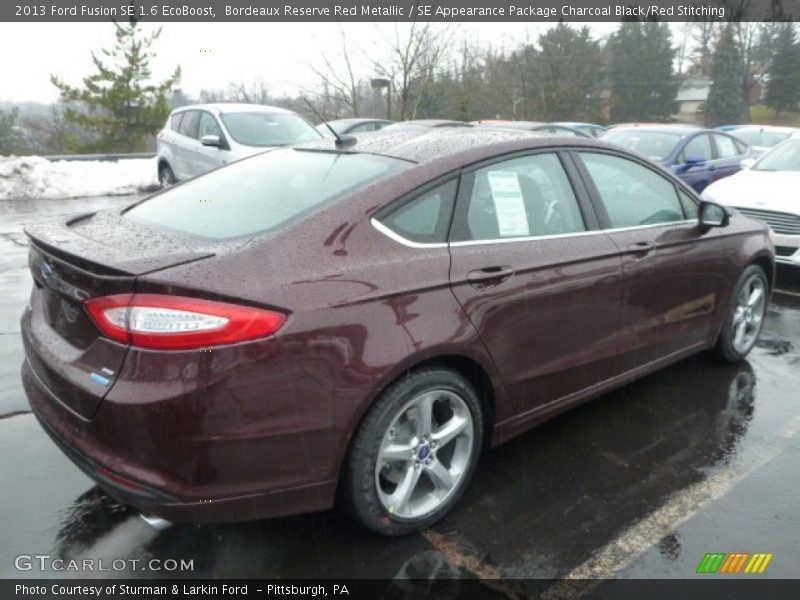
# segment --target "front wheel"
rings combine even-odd
[[[353,440],[343,483],[345,500],[356,517],[373,530],[386,535],[400,535],[419,531],[431,525],[447,513],[460,497],[473,473],[481,448],[483,433],[483,419],[478,398],[472,386],[456,372],[441,368],[427,368],[414,372],[395,383],[380,397],[363,421]]]
[[[750,265],[741,275],[734,290],[733,296],[714,352],[717,357],[727,362],[735,363],[744,359],[754,346],[762,328],[766,312],[769,289],[766,275],[763,269],[757,265]]]

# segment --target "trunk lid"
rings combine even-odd
[[[145,273],[213,256],[214,251],[201,247],[200,242],[158,232],[112,213],[82,215],[65,222],[38,224],[25,229],[30,240],[29,267],[34,280],[29,309],[23,316],[23,339],[28,361],[41,382],[65,405],[83,418],[91,418],[114,382],[126,355],[129,346],[104,338],[82,305],[89,298],[113,294],[136,292],[136,277]]]

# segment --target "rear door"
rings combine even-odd
[[[197,137],[199,129],[200,110],[190,110],[185,112],[175,144],[175,156],[176,162],[175,169],[175,173],[178,179],[182,180],[190,178],[199,173],[200,166],[197,163],[196,153]]]
[[[567,155],[552,151],[526,154],[485,164],[463,174],[451,234],[451,286],[462,307],[484,341],[520,412],[532,412],[613,376],[621,296],[619,256],[614,243],[598,229],[596,217]]]
[[[623,298],[619,339],[620,369],[626,372],[707,341],[714,331],[716,306],[724,297],[726,286],[724,263],[726,259],[720,244],[719,230],[704,231],[696,226],[697,201],[654,167],[629,157],[599,150],[576,152],[575,156],[596,201],[599,218],[622,255]]]

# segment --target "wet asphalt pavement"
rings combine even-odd
[[[500,578],[490,588],[513,594],[531,584],[526,578],[691,578],[706,552],[763,552],[775,554],[763,577],[800,577],[800,479],[800,277],[783,270],[780,281],[796,295],[775,295],[761,339],[746,364],[722,367],[703,356],[691,358],[570,412],[485,455],[469,490],[451,515],[425,534],[392,540],[373,535],[337,512],[222,526],[177,526],[159,532],[108,498],[59,452],[29,412],[18,374],[23,357],[18,320],[30,290],[23,225],[40,219],[127,204],[133,197],[53,201],[0,202],[0,512],[3,516],[3,543],[0,547],[0,577],[42,577],[40,571],[17,572],[13,559],[19,554],[46,554],[63,558],[193,559],[193,577],[374,578]],[[140,578],[176,574],[131,570],[115,574]]]

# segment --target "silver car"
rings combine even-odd
[[[161,187],[167,187],[179,181],[187,179],[228,163],[279,146],[286,146],[318,139],[323,137],[314,127],[299,115],[291,111],[277,107],[260,105],[219,103],[186,106],[173,111],[157,138],[158,172]]]

